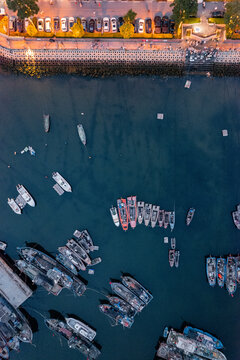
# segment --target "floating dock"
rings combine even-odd
[[[0,292],[11,304],[17,308],[31,296],[33,292],[32,291],[25,282],[22,281],[22,280],[5,261],[4,258],[0,257]]]
[[[53,188],[58,194],[60,197],[64,192],[64,190],[56,183],[53,187]]]

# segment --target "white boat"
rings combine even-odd
[[[191,85],[191,81],[187,80],[184,87],[189,89]]]
[[[20,194],[27,204],[33,207],[35,207],[35,202],[31,195],[29,193],[23,185],[18,184],[16,187],[19,194]]]
[[[67,318],[65,319],[68,326],[77,334],[78,334],[91,341],[95,338],[96,334],[96,331],[95,331],[87,325],[82,322],[79,320],[72,318]]]
[[[137,202],[137,207],[138,223],[140,224],[142,223],[144,215],[144,202],[140,201]]]
[[[151,226],[153,229],[156,225],[158,218],[160,207],[155,205],[154,204],[152,208],[151,221]]]
[[[173,231],[175,224],[175,211],[171,211],[169,217],[169,223],[171,231]]]
[[[50,118],[49,114],[43,114],[43,116],[44,128],[45,132],[49,132],[50,124]]]
[[[147,204],[146,202],[144,209],[144,220],[145,226],[148,226],[150,222],[152,214],[152,204]]]
[[[164,224],[164,220],[165,214],[164,210],[159,210],[159,216],[158,217],[159,225],[161,228]]]
[[[176,247],[176,241],[175,237],[173,238],[171,238],[171,249],[175,249]]]
[[[112,219],[115,225],[115,226],[119,227],[120,224],[118,215],[116,207],[113,207],[113,205],[110,209],[110,214],[111,212]]]
[[[21,209],[18,205],[13,198],[8,198],[8,204],[11,208],[16,214],[21,214]]]
[[[1,241],[0,242],[0,250],[4,251],[6,249],[7,245],[5,242]]]
[[[78,124],[77,127],[78,133],[81,141],[85,146],[86,144],[86,135],[83,127],[82,124]]]
[[[67,192],[72,192],[72,190],[70,184],[57,172],[53,172],[52,175],[52,177],[56,182],[57,183],[61,186],[61,188]]]

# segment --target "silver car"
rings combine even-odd
[[[108,17],[104,17],[103,20],[103,31],[105,32],[109,32],[110,30],[109,18]]]
[[[114,18],[111,18],[111,24],[112,32],[115,33],[117,32],[117,23],[116,18],[112,17]]]

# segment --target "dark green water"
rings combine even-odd
[[[184,89],[185,78],[131,78],[91,79],[76,77],[60,77],[37,80],[20,77],[1,75],[0,97],[1,101],[0,205],[1,217],[0,239],[8,242],[8,254],[16,259],[16,247],[29,242],[36,242],[53,254],[58,246],[63,245],[75,229],[87,228],[100,249],[92,255],[102,257],[102,263],[96,266],[94,276],[82,274],[89,282],[89,289],[81,298],[75,298],[66,289],[57,297],[48,294],[40,287],[23,306],[38,321],[39,331],[34,334],[34,346],[22,344],[20,354],[11,354],[11,359],[76,359],[83,358],[77,351],[71,350],[45,327],[41,315],[48,317],[48,310],[54,309],[65,314],[75,314],[97,329],[96,341],[102,346],[102,360],[149,360],[153,358],[158,339],[166,325],[179,329],[184,321],[214,334],[222,340],[226,348],[225,353],[229,360],[239,360],[238,342],[240,329],[239,316],[240,293],[238,289],[234,298],[230,297],[224,289],[208,287],[205,274],[205,255],[218,255],[238,252],[240,248],[238,230],[234,227],[230,213],[240,201],[239,181],[240,149],[240,84],[238,78],[209,79],[201,77],[192,78],[191,90]],[[174,232],[181,255],[179,269],[170,269],[168,262],[168,246],[163,243],[163,236],[170,236],[169,230],[146,228],[142,225],[125,233],[113,225],[108,209],[119,196],[124,196],[136,194],[138,199],[157,204],[166,209],[176,208],[176,226]],[[106,293],[110,291],[109,278],[120,278],[121,272],[131,273],[152,292],[154,299],[135,320],[134,326],[130,330],[110,326],[108,320],[98,309],[99,300],[105,297],[98,292]],[[22,216],[15,215],[7,205],[7,198],[17,195],[15,186],[19,183],[24,184],[38,201],[36,208],[25,208]],[[51,172],[58,170],[72,185],[74,193],[59,197],[52,188]],[[82,147],[75,128],[79,122],[83,123],[87,136],[87,148]],[[50,134],[43,133],[42,112],[50,113],[52,121]],[[196,214],[190,228],[185,227],[186,210],[192,206],[196,208]],[[27,145],[32,145],[38,155],[34,158],[27,154],[18,154]],[[156,112],[162,112],[166,115],[163,121],[156,119]],[[221,129],[228,129],[230,135],[223,139]]]

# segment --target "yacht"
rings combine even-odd
[[[110,209],[110,214],[111,212],[112,219],[115,225],[115,226],[119,227],[120,224],[118,215],[116,207],[113,207],[113,205]]]
[[[26,189],[23,185],[18,184],[16,187],[18,192],[27,204],[33,207],[35,207],[35,202],[33,198]]]
[[[8,198],[8,204],[11,208],[16,214],[21,214],[21,212],[22,212],[20,207],[19,206],[15,201],[13,198]]]
[[[144,202],[140,201],[137,202],[137,207],[138,223],[141,224],[142,224],[144,213]]]
[[[78,132],[80,139],[84,146],[86,145],[86,135],[82,124],[78,124],[77,127]]]
[[[76,334],[84,337],[91,341],[96,337],[96,331],[91,328],[87,325],[81,321],[71,317],[69,318],[65,318],[67,324]]]
[[[59,184],[61,188],[67,192],[72,192],[72,190],[70,184],[57,172],[53,172],[52,174],[52,178]]]

